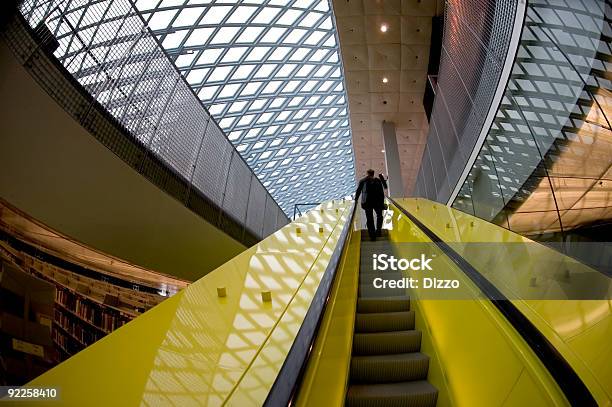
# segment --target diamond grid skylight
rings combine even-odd
[[[239,151],[286,213],[291,213],[295,203],[317,202],[344,196],[353,192],[355,176],[347,105],[333,16],[328,0],[266,0],[254,1],[176,0],[138,0],[136,6],[195,92],[207,107]]]

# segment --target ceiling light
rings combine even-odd
[[[387,24],[382,24],[380,27],[381,32],[385,33],[386,31],[387,33],[388,28]]]
[[[384,84],[388,83],[388,79],[387,77],[383,77],[382,79],[382,83],[386,83]]]

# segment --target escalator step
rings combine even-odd
[[[376,241],[367,241],[361,243],[360,256],[360,264],[366,264],[364,263],[372,264],[373,254],[381,254],[385,253],[388,254],[392,254],[391,250],[393,246],[391,242],[383,240],[378,240]]]
[[[414,329],[415,318],[414,311],[403,311],[399,312],[369,313],[357,313],[355,319],[355,332],[358,333],[377,332],[400,331],[410,330]]]
[[[381,278],[387,281],[392,280],[399,280],[404,277],[402,273],[398,272],[393,272],[383,271],[381,272],[361,272],[359,276],[360,284],[367,284],[372,285],[374,278]]]
[[[408,296],[404,295],[403,296],[387,297],[358,298],[357,303],[357,312],[361,313],[396,312],[401,311],[410,311],[410,301]]]
[[[439,390],[426,381],[429,365],[429,357],[420,352],[422,333],[414,329],[415,325],[415,314],[410,308],[410,299],[405,288],[383,289],[373,287],[373,280],[378,277],[388,280],[400,280],[403,276],[402,272],[373,270],[372,258],[374,254],[386,253],[394,247],[386,235],[384,241],[368,242],[366,231],[362,231],[362,236],[358,294],[350,371],[350,381],[345,404],[349,407],[435,407]]]
[[[427,379],[429,361],[429,357],[423,353],[417,352],[412,353],[359,356],[354,356],[351,360],[350,377],[351,383],[378,383],[401,382]]]
[[[381,236],[379,237],[376,238],[378,239],[387,239],[388,237],[388,230],[386,229],[382,229],[381,232]],[[363,230],[361,230],[361,235],[362,239],[368,240],[369,238],[369,234],[367,230],[365,229]]]
[[[403,353],[416,352],[420,350],[421,342],[421,331],[415,330],[409,330],[405,331],[384,332],[376,333],[358,333],[354,335],[353,346],[353,355],[359,356],[364,355],[396,354]]]
[[[362,245],[361,249],[360,262],[360,266],[369,269],[373,269],[373,255],[376,254],[390,253],[391,249],[389,246],[389,242],[372,242],[366,246]]]
[[[438,392],[436,388],[428,382],[424,380],[418,381],[380,384],[353,385],[349,386],[346,403],[346,407],[434,407],[436,404]]]
[[[372,250],[365,250],[362,254],[362,258],[360,262],[360,270],[363,272],[374,271],[374,265],[372,259],[372,254],[379,254],[381,250],[378,248],[372,248]],[[385,270],[381,270],[379,266],[376,271],[389,272],[393,271],[389,267]]]
[[[371,298],[384,296],[389,297],[393,297],[406,296],[406,288],[376,288],[373,284],[369,283],[370,284],[359,284],[359,296],[364,297]]]

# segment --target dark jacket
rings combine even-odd
[[[369,208],[378,209],[384,207],[384,189],[387,189],[387,181],[379,174],[379,178],[373,177],[366,177],[360,180],[358,186],[355,197],[355,201],[357,201],[361,194],[362,198],[361,205],[363,209]]]

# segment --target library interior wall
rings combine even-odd
[[[4,43],[0,41],[0,170],[0,197],[51,228],[91,247],[141,266],[191,281],[199,278],[244,250],[244,246],[196,215],[137,173],[94,138],[65,112],[34,80],[18,63]]]

